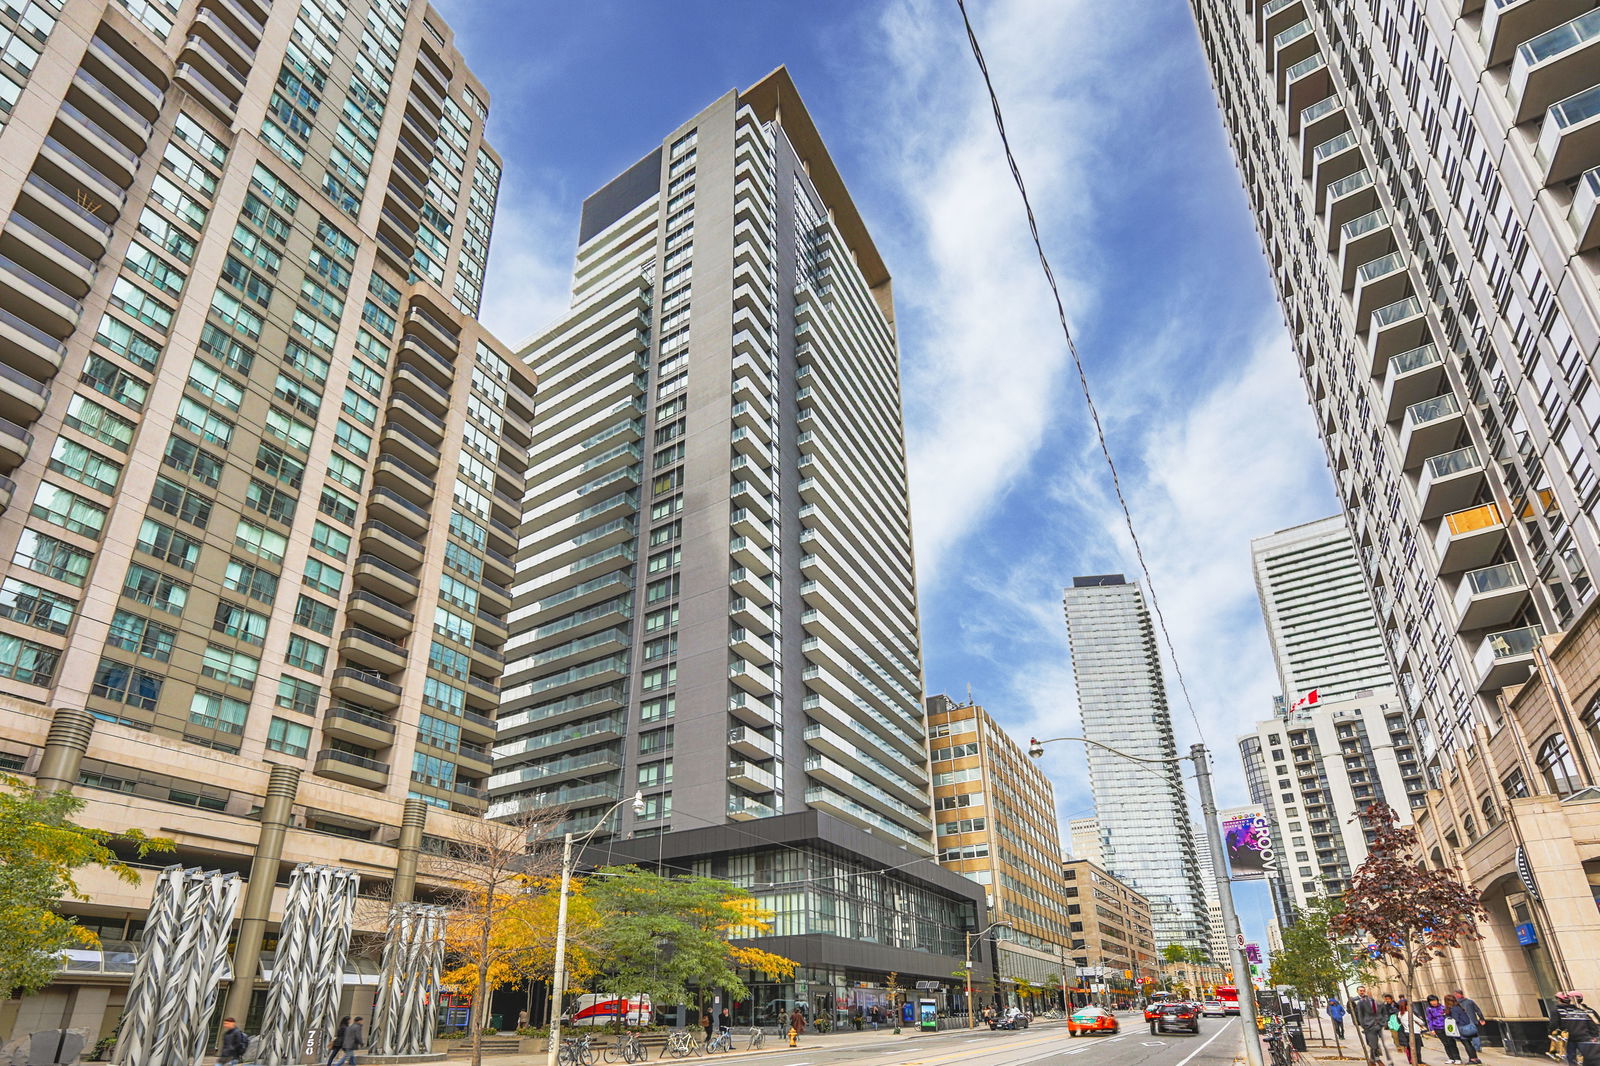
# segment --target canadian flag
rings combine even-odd
[[[1291,711],[1297,709],[1302,706],[1311,706],[1320,703],[1319,690],[1313,689],[1306,694],[1295,701],[1291,706]]]

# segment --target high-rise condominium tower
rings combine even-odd
[[[487,98],[427,3],[381,0],[70,2],[0,7],[8,61],[0,71],[0,443],[0,666],[5,762],[45,787],[79,789],[90,825],[142,827],[177,840],[182,862],[245,870],[259,835],[271,878],[301,861],[351,864],[407,899],[423,829],[448,838],[452,816],[482,812],[500,667],[533,380],[474,320],[501,167],[482,136]],[[109,1028],[125,975],[110,966],[76,991],[58,984],[25,1006],[21,1029],[84,1024],[110,1003]],[[271,892],[245,910],[229,1011],[245,1018]],[[143,917],[143,903],[92,878],[93,924],[105,942],[126,941]]]
[[[609,851],[716,870],[767,895],[776,881],[806,884],[770,897],[784,935],[825,938],[789,953],[824,968],[801,983],[844,989],[844,965],[947,979],[981,888],[933,864],[931,808],[898,372],[889,275],[787,73],[780,69],[753,87],[721,97],[583,203],[571,311],[522,353],[542,382],[518,567],[517,606],[492,787],[497,812],[550,802],[569,806],[573,827],[592,828],[620,798],[644,791],[643,816],[622,805]],[[833,870],[893,868],[895,873],[835,880]]]
[[[1600,244],[1600,9],[1566,0],[1269,0],[1190,0],[1315,415],[1432,790],[1418,833],[1433,862],[1461,866],[1485,891],[1490,939],[1453,964],[1450,979],[1494,987],[1483,1009],[1537,1030],[1539,988],[1582,980],[1572,956],[1555,972],[1543,934],[1518,940],[1515,927],[1553,922],[1559,908],[1530,889],[1549,869],[1570,870],[1589,829],[1528,792],[1563,795],[1597,784],[1594,750],[1580,723],[1596,678],[1593,664],[1562,676],[1573,715],[1517,721],[1505,698],[1541,656],[1540,639],[1587,625],[1600,551],[1595,522],[1600,312],[1594,257]],[[1562,857],[1517,852],[1529,835],[1567,842]],[[1574,923],[1593,919],[1581,892],[1566,912]]]
[[[1090,744],[1086,752],[1106,868],[1149,898],[1157,944],[1208,945],[1210,937],[1193,830],[1179,766],[1136,763]],[[1141,758],[1173,759],[1177,752],[1155,636],[1141,589],[1120,574],[1078,577],[1065,592],[1065,609],[1084,736]]]
[[[1291,705],[1316,693],[1318,702],[1332,702],[1368,689],[1394,689],[1394,682],[1371,601],[1368,596],[1358,556],[1342,517],[1337,515],[1252,540],[1251,549],[1257,590],[1285,702]]]
[[[1591,252],[1600,236],[1595,211],[1600,182],[1600,76],[1593,45],[1600,15],[1585,4],[1412,0],[1343,5],[1320,0],[1192,0],[1202,40],[1346,515],[1387,637],[1402,693],[1433,771],[1472,743],[1477,725],[1492,722],[1490,694],[1525,677],[1539,635],[1564,629],[1591,598],[1600,549],[1592,519],[1596,462],[1594,369],[1600,312]]]

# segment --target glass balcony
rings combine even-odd
[[[1596,8],[1525,42],[1518,49],[1509,76],[1508,93],[1516,109],[1514,122],[1521,123],[1534,118],[1552,104],[1592,84],[1600,61],[1600,8]]]
[[[1525,680],[1534,661],[1534,655],[1543,635],[1542,626],[1534,625],[1487,633],[1475,657],[1480,691],[1494,691]]]
[[[1369,329],[1369,351],[1371,358],[1371,373],[1375,376],[1386,373],[1388,359],[1418,346],[1428,341],[1429,337],[1423,305],[1414,295],[1376,309],[1367,321]]]
[[[1498,506],[1492,502],[1446,514],[1435,539],[1435,550],[1440,560],[1440,572],[1448,574],[1485,567],[1498,553],[1506,541],[1506,522]]]
[[[1578,179],[1568,217],[1569,223],[1577,239],[1577,251],[1582,252],[1600,247],[1600,201],[1600,166],[1587,171]]]
[[[1538,160],[1546,169],[1545,184],[1552,184],[1573,178],[1594,164],[1595,159],[1600,156],[1600,85],[1594,85],[1551,106],[1546,113],[1535,153]]]
[[[1471,505],[1485,482],[1482,461],[1475,447],[1468,446],[1431,457],[1423,465],[1417,489],[1422,519],[1433,519]]]
[[[1528,587],[1519,565],[1508,561],[1464,573],[1455,596],[1455,605],[1458,618],[1458,628],[1463,631],[1489,628],[1504,625],[1515,618],[1527,601]]]
[[[1384,390],[1387,411],[1386,420],[1396,419],[1409,407],[1437,393],[1443,378],[1443,365],[1442,358],[1436,346],[1430,343],[1400,353],[1391,358],[1385,371]]]

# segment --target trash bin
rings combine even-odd
[[[1304,1031],[1304,1015],[1302,1011],[1289,1011],[1284,1016],[1284,1026],[1292,1046],[1296,1051],[1303,1052],[1308,1051]]]

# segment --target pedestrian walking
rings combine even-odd
[[[519,1012],[517,1020],[517,1028],[520,1030],[528,1027],[530,1017],[528,1011],[525,1009]]]
[[[1458,1019],[1464,1043],[1469,1051],[1468,1066],[1477,1066],[1480,1062],[1480,1055],[1482,1044],[1481,1028],[1488,1022],[1478,1005],[1466,995],[1465,991],[1458,988],[1455,992],[1458,1010],[1465,1019],[1464,1025]]]
[[[336,1066],[357,1066],[356,1057],[356,1052],[364,1047],[364,1019],[357,1015],[345,1029],[341,1036],[341,1056]]]
[[[1575,996],[1574,992],[1564,991],[1556,994],[1557,1006],[1552,1027],[1554,1031],[1565,1031],[1564,1059],[1568,1066],[1577,1066],[1582,1045],[1600,1038],[1600,1033],[1591,1014]]]
[[[326,1066],[333,1066],[333,1062],[339,1055],[342,1049],[346,1031],[351,1021],[350,1016],[345,1016],[340,1019],[332,1036],[329,1047],[329,1054]]]
[[[1383,1062],[1392,1061],[1384,1040],[1387,1016],[1384,1005],[1371,996],[1365,985],[1358,987],[1356,997],[1351,1003],[1349,1012],[1361,1033],[1365,1046],[1366,1058],[1370,1066],[1382,1066]]]
[[[790,1015],[790,1028],[788,1034],[789,1046],[794,1047],[798,1046],[797,1037],[803,1030],[805,1023],[805,1018],[797,1004],[793,1009]]]
[[[1397,1035],[1408,1062],[1412,1062],[1414,1066],[1425,1066],[1422,1054],[1424,1036],[1429,1032],[1425,1019],[1424,1011],[1414,1008],[1411,1002],[1402,997],[1399,1003],[1398,1018],[1400,1025]],[[1416,1053],[1413,1059],[1413,1046]]]
[[[1454,1037],[1446,1033],[1445,1024],[1447,1015],[1445,1006],[1436,995],[1429,995],[1424,1010],[1424,1021],[1429,1032],[1431,1032],[1440,1043],[1446,1056],[1446,1063],[1453,1064],[1457,1062],[1456,1042]]]
[[[712,1036],[712,1017],[709,1011],[703,1011],[700,1020],[700,1025],[704,1033],[705,1041],[709,1043]]]
[[[224,1018],[219,1049],[218,1066],[233,1066],[242,1060],[248,1045],[248,1036],[238,1027],[233,1017]]]
[[[1338,1000],[1332,999],[1327,1006],[1327,1013],[1335,1032],[1336,1040],[1341,1041],[1345,1038],[1345,1030],[1344,1023],[1346,1015],[1346,1007]]]

